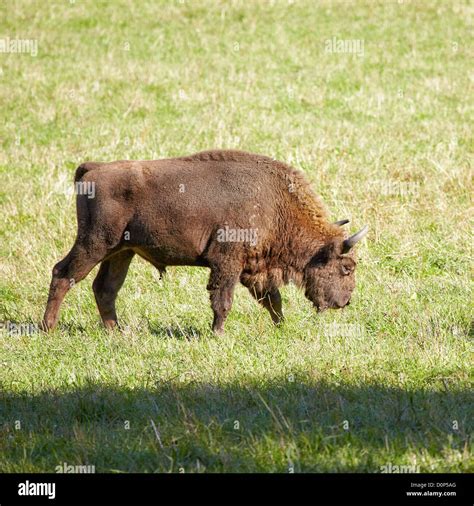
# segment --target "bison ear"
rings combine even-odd
[[[320,267],[328,263],[331,258],[335,256],[335,246],[333,242],[330,242],[319,249],[311,259],[309,263],[309,267]]]

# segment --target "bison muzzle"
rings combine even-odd
[[[187,157],[148,161],[119,161],[108,163],[84,163],[77,168],[75,175],[78,229],[76,241],[67,256],[54,266],[46,310],[42,324],[44,330],[52,329],[58,321],[60,305],[71,286],[80,281],[100,262],[100,267],[92,288],[105,327],[112,328],[117,324],[115,300],[124,281],[132,258],[137,254],[148,261],[163,273],[166,267],[182,265],[207,267],[211,270],[208,286],[214,318],[212,327],[215,333],[223,333],[225,319],[231,309],[235,285],[240,281],[257,301],[267,309],[274,323],[278,324],[283,320],[280,286],[292,282],[304,289],[306,296],[318,311],[347,306],[355,285],[354,273],[356,264],[353,246],[367,234],[367,226],[347,239],[341,226],[348,220],[330,223],[323,205],[301,172],[269,157],[237,151],[203,151]]]

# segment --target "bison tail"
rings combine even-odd
[[[76,183],[81,180],[84,175],[85,174],[91,170],[97,167],[98,164],[90,163],[84,163],[77,167],[75,174],[74,182]]]

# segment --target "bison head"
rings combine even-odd
[[[359,241],[368,233],[368,227],[366,226],[348,239],[336,238],[321,248],[311,259],[304,271],[304,277],[305,295],[319,312],[329,308],[337,309],[348,305],[355,285],[355,268],[356,264],[352,248]],[[344,222],[335,222],[339,225]]]

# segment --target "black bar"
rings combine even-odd
[[[473,475],[467,474],[242,474],[16,474],[0,474],[0,506],[32,504],[59,505],[204,505],[208,506],[219,505],[293,505],[375,505],[379,506],[404,505],[453,505],[472,506]],[[38,483],[55,483],[54,498],[49,498],[47,494],[53,495],[51,489],[36,487]],[[24,492],[44,492],[44,496],[19,495],[20,490]],[[422,494],[408,496],[407,492],[417,492]]]

